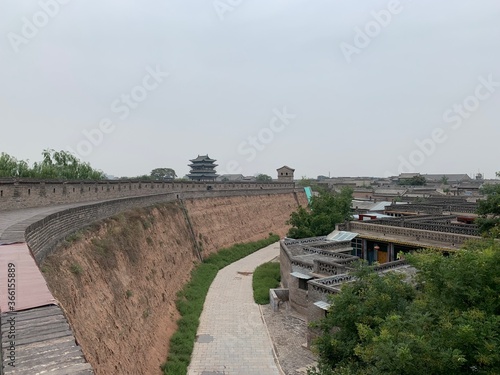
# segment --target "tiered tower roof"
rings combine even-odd
[[[186,176],[192,180],[199,181],[214,181],[218,176],[216,173],[215,168],[218,164],[215,164],[216,159],[212,159],[207,155],[198,156],[198,157],[190,160],[192,164],[188,164],[191,169],[190,173]]]

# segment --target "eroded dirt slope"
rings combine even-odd
[[[198,241],[202,240],[204,256],[208,254],[238,242],[244,242],[255,241],[267,237],[270,231],[283,237],[290,227],[284,223],[289,219],[291,213],[298,208],[297,200],[302,206],[307,206],[307,200],[304,194],[283,194],[279,195],[245,196],[226,198],[195,199],[185,201]]]
[[[191,270],[198,261],[191,232],[179,203],[169,203],[151,208],[131,211],[106,220],[70,237],[67,242],[48,257],[42,268],[52,293],[65,309],[78,341],[97,374],[161,374],[160,367],[167,357],[169,340],[176,328],[178,313],[175,307],[176,294],[188,279]],[[284,223],[297,207],[297,198],[292,194],[265,196],[200,199],[185,202],[197,241],[205,255],[238,242],[248,242],[266,237],[270,231],[284,236],[288,228]],[[306,204],[305,196],[300,194],[298,198],[302,204]]]

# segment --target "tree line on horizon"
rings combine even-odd
[[[42,160],[34,162],[31,166],[28,160],[20,160],[4,152],[0,153],[0,178],[25,178],[42,179],[65,180],[101,180],[106,179],[106,174],[100,170],[95,169],[88,163],[82,161],[72,154],[64,150],[58,151],[51,149],[45,149],[42,153]],[[174,170],[170,168],[155,168],[147,175],[132,177],[121,177],[121,179],[164,180],[176,179],[177,176]]]
[[[26,178],[41,179],[64,180],[102,180],[107,178],[105,173],[100,170],[94,168],[88,163],[82,161],[68,151],[56,151],[52,149],[45,149],[42,153],[42,160],[35,162],[31,166],[29,160],[20,160],[4,152],[0,153],[0,178]],[[142,180],[165,181],[183,181],[187,179],[178,177],[174,169],[165,167],[154,168],[149,174],[140,175],[132,177],[128,176],[119,177],[120,180]],[[272,182],[272,177],[261,173],[256,175],[256,181],[261,182]]]
[[[90,164],[82,161],[67,151],[56,151],[52,149],[45,149],[42,153],[42,160],[35,162],[31,165],[28,160],[20,160],[4,152],[0,153],[0,178],[23,178],[46,179],[81,180],[101,180],[105,178],[105,174],[102,171],[92,168]]]

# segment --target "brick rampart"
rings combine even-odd
[[[271,182],[267,183],[257,182],[209,182],[175,181],[168,182],[154,181],[133,181],[115,180],[93,181],[46,181],[24,180],[0,180],[0,211],[65,204],[102,201],[130,197],[155,195],[176,192],[212,192],[233,190],[238,191],[244,196],[247,191],[270,190],[281,190],[286,189],[293,190],[295,186],[293,182]]]
[[[257,190],[220,190],[182,191],[163,194],[118,199],[114,200],[91,204],[68,209],[49,215],[42,219],[28,226],[25,233],[27,242],[38,264],[55,248],[56,244],[70,234],[94,222],[134,208],[151,206],[159,203],[163,203],[173,201],[179,198],[185,199],[208,198],[213,197],[252,196],[267,194],[285,194],[293,192],[293,190],[287,189],[259,189]]]

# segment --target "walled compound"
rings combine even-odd
[[[399,205],[391,204],[387,206],[384,215],[370,214],[356,215],[358,220],[353,220],[337,226],[336,230],[327,236],[308,238],[298,240],[286,238],[280,242],[281,279],[284,290],[278,290],[279,294],[286,296],[290,307],[305,317],[308,323],[324,317],[330,305],[329,296],[340,292],[343,284],[354,280],[352,273],[354,263],[362,259],[373,265],[375,270],[380,273],[394,271],[409,274],[415,273],[415,269],[407,264],[402,254],[422,248],[436,249],[446,255],[456,250],[467,241],[480,238],[477,226],[473,223],[472,206],[452,199],[453,201],[435,200]],[[309,328],[307,340],[308,347],[316,334],[313,330]],[[453,213],[450,207],[456,207]],[[388,215],[396,213],[394,217]],[[270,296],[277,296],[276,292]]]

